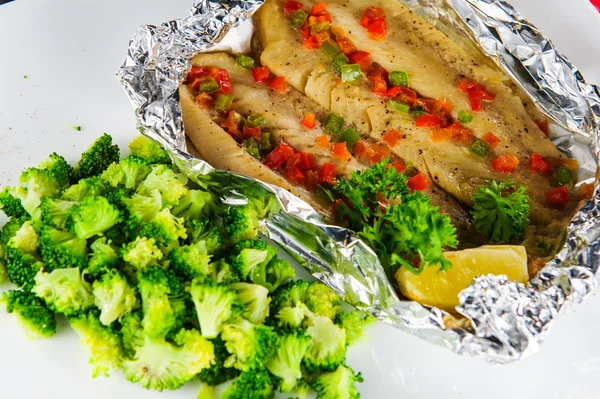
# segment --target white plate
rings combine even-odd
[[[132,110],[115,76],[115,71],[124,58],[129,37],[140,24],[160,22],[185,15],[192,2],[188,0],[164,1],[128,1],[18,0],[0,7],[0,186],[13,184],[23,168],[35,165],[53,150],[72,160],[99,134],[106,131],[124,148],[135,132]],[[575,399],[600,398],[596,383],[600,370],[600,348],[597,337],[600,326],[600,298],[593,296],[585,304],[578,306],[574,312],[561,317],[539,353],[516,364],[505,366],[490,366],[478,360],[465,358],[382,324],[371,328],[368,340],[349,350],[349,363],[366,377],[360,388],[364,398],[545,398]],[[42,341],[27,341],[13,319],[2,312],[0,316],[0,398],[103,398],[195,398],[197,385],[192,385],[179,391],[159,394],[129,383],[118,373],[108,379],[91,379],[85,351],[62,319],[59,323],[59,332],[54,339]],[[583,72],[589,81],[600,83],[600,16],[586,0],[514,0],[514,5],[535,22]],[[82,131],[71,130],[67,124],[82,125]]]

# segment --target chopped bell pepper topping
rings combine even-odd
[[[285,92],[287,88],[287,84],[285,78],[281,76],[277,77],[276,77],[269,82],[268,86],[272,89],[279,93],[283,93]]]
[[[214,100],[213,97],[206,93],[201,92],[195,99],[195,103],[202,108],[207,110],[212,109],[214,104]]]
[[[490,145],[491,148],[495,148],[500,142],[501,140],[492,132],[488,132],[483,136],[483,140]]]
[[[544,161],[541,155],[537,153],[533,153],[530,158],[530,171],[534,173],[545,174],[551,171],[551,169],[549,165]]]
[[[479,139],[477,139],[469,146],[469,151],[475,155],[482,158],[486,156],[489,153],[490,149],[490,145],[485,142]]]
[[[547,199],[549,203],[554,206],[561,207],[567,204],[570,199],[570,194],[565,186],[556,188],[550,190],[545,193]]]
[[[274,169],[280,166],[295,154],[294,150],[291,146],[287,144],[282,142],[279,146],[266,156],[265,162],[265,166],[270,167],[268,168]]]
[[[345,142],[349,150],[350,149],[360,140],[360,138],[358,134],[354,129],[350,128],[348,128],[341,134],[338,141],[341,142]]]
[[[416,118],[415,125],[417,127],[437,127],[441,126],[442,122],[442,120],[436,115],[423,115]]]
[[[340,66],[340,70],[341,74],[342,82],[347,83],[355,83],[362,79],[363,75],[359,64],[346,64]]]
[[[336,169],[335,165],[331,163],[324,163],[321,167],[319,171],[319,180],[322,182],[333,184],[335,183]]]
[[[242,145],[249,154],[258,159],[260,159],[260,152],[257,141],[253,139],[247,139],[242,141]]]
[[[326,41],[321,45],[320,50],[324,55],[331,59],[334,59],[341,51],[340,47],[332,40],[330,39]]]
[[[220,87],[215,78],[210,78],[199,84],[198,89],[199,92],[210,93],[214,92],[220,89]]]
[[[339,143],[332,143],[330,146],[330,150],[333,157],[340,160],[344,162],[349,162],[352,158],[352,156],[348,150],[347,146],[345,142],[341,142]]]
[[[420,173],[416,175],[409,179],[408,178],[407,184],[411,191],[422,191],[427,189],[430,185],[430,183],[428,179],[421,173]]]
[[[366,73],[372,65],[372,61],[369,53],[364,51],[356,51],[349,54],[344,51],[344,53],[348,55],[349,61],[351,63],[360,65],[362,71]]]
[[[401,141],[402,137],[402,136],[396,129],[392,129],[386,133],[382,138],[383,141],[391,147],[395,147]]]
[[[265,67],[256,67],[251,69],[254,81],[258,83],[267,81],[269,79],[270,75],[270,74],[269,70]]]
[[[283,8],[286,14],[290,14],[295,11],[299,10],[303,8],[303,4],[299,2],[293,0],[289,0],[284,3]]]
[[[340,76],[342,72],[342,66],[346,65],[349,63],[349,59],[343,54],[339,54],[333,58],[332,65],[333,67]]]
[[[512,173],[516,169],[519,164],[519,159],[515,156],[510,154],[508,155],[502,155],[498,157],[492,161],[492,168],[495,172],[504,173]]]
[[[262,132],[260,127],[251,127],[246,125],[243,128],[242,134],[244,138],[249,139],[253,139],[256,141],[260,141]]]
[[[304,120],[300,123],[306,128],[311,130],[315,128],[316,126],[316,115],[313,113],[310,113],[310,112],[306,114]]]
[[[385,13],[382,8],[374,7],[368,7],[365,11],[360,21],[360,25],[367,29],[368,34],[370,39],[380,41],[384,40],[387,33],[387,24],[385,18]]]
[[[236,59],[236,65],[244,69],[250,70],[249,69],[253,68],[254,64],[254,60],[250,57],[248,57],[242,54],[239,54]]]
[[[298,29],[307,21],[308,17],[308,13],[301,9],[295,11],[291,13],[290,18],[291,25],[295,28]]]
[[[548,137],[549,137],[549,123],[548,119],[543,119],[545,120],[536,121],[537,126],[538,126],[543,133]]]
[[[329,113],[329,114],[325,123],[324,128],[326,130],[332,133],[337,135],[341,133],[343,127],[344,121],[344,119],[339,115],[335,113]]]
[[[327,135],[320,135],[316,137],[316,146],[320,148],[328,148],[330,143],[329,136]]]
[[[233,101],[233,97],[231,96],[226,95],[222,94],[219,94],[216,99],[214,103],[214,110],[218,111],[219,112],[224,113],[228,112],[228,111],[231,106]]]
[[[410,106],[406,104],[405,104],[392,100],[389,101],[390,106],[391,106],[397,111],[404,114],[408,114],[410,110]]]
[[[400,71],[393,71],[389,73],[389,81],[392,86],[402,86],[407,87],[409,86],[409,82],[408,75],[406,72]]]
[[[251,127],[259,127],[263,126],[267,123],[267,119],[265,117],[258,114],[251,114],[247,117],[245,125]]]

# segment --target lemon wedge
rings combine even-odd
[[[401,292],[408,298],[423,304],[436,307],[451,312],[455,312],[455,308],[459,303],[458,294],[470,284],[476,277],[489,274],[506,275],[509,280],[524,283],[528,281],[527,255],[525,247],[521,246],[499,245],[494,246],[490,245],[476,248],[450,252],[445,252],[445,256],[452,264],[452,268],[445,272],[441,272],[435,267],[426,267],[420,275],[416,275],[405,268],[400,268],[395,275]]]

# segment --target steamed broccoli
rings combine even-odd
[[[88,309],[94,305],[94,299],[89,286],[81,277],[79,268],[64,268],[55,270],[50,273],[39,271],[35,277],[35,285],[32,290],[36,295],[44,300],[50,309],[57,313],[63,314],[67,316],[73,316]]]
[[[96,177],[90,177],[85,179],[79,180],[78,183],[71,186],[65,189],[62,193],[61,198],[65,200],[76,202],[81,202],[86,198],[90,196],[94,196],[103,195],[107,189],[103,181]]]
[[[174,272],[178,276],[185,280],[191,280],[197,278],[202,278],[210,273],[209,262],[210,264],[211,256],[207,254],[206,244],[204,241],[200,241],[194,244],[185,246],[181,246],[172,250],[169,255],[170,263],[170,267]]]
[[[360,399],[360,394],[356,388],[355,383],[364,381],[360,373],[355,375],[353,370],[349,366],[339,365],[335,371],[322,374],[317,377],[314,387],[317,392],[317,399],[337,399],[341,398],[352,399]]]
[[[11,290],[7,293],[3,293],[0,299],[0,304],[6,306],[7,313],[15,313],[28,338],[32,339],[43,338],[48,338],[54,335],[56,331],[56,320],[53,313],[40,298],[29,292]]]
[[[230,355],[226,348],[224,341],[219,337],[209,340],[213,343],[215,356],[215,363],[209,368],[202,370],[198,376],[201,381],[212,386],[221,384],[236,377],[240,374],[240,371],[232,367],[225,367],[224,363],[229,356]]]
[[[157,261],[162,260],[163,254],[156,244],[156,242],[153,238],[139,237],[122,248],[121,253],[123,260],[133,266],[138,270],[140,270],[157,263]]]
[[[332,319],[341,311],[341,299],[333,290],[321,283],[296,280],[288,283],[280,288],[275,294],[273,304],[276,310],[279,310],[288,307],[294,307],[301,303],[305,305],[311,312],[319,316],[325,316]]]
[[[148,138],[140,135],[135,138],[135,139],[128,144],[132,155],[142,158],[149,164],[159,163],[160,164],[170,164],[171,161],[167,153],[159,144]]]
[[[30,291],[35,284],[35,277],[39,270],[43,269],[44,265],[36,255],[25,253],[13,247],[9,246],[5,248],[5,265],[8,277],[12,283],[26,291]]]
[[[172,207],[176,205],[181,197],[183,197],[188,191],[185,182],[181,182],[181,177],[174,172],[169,166],[163,165],[153,165],[151,171],[142,182],[137,189],[137,194],[148,195],[154,190],[158,190],[160,193],[165,207]]]
[[[130,218],[137,223],[146,223],[151,222],[162,209],[162,198],[158,190],[153,190],[147,195],[135,194],[129,198],[124,198],[123,201]]]
[[[113,145],[111,136],[105,133],[101,137],[96,140],[88,150],[83,153],[79,161],[71,173],[71,181],[76,182],[86,177],[98,176],[114,162],[118,162],[120,157],[120,151],[118,145]]]
[[[81,339],[81,343],[87,346],[90,354],[90,358],[89,362],[92,366],[92,373],[93,379],[101,375],[108,376],[110,370],[120,367],[124,357],[121,336],[118,331],[101,324],[96,311],[90,311],[69,318],[69,323]]]
[[[150,173],[150,169],[144,159],[134,156],[130,156],[117,163],[112,163],[99,177],[113,187],[122,186],[128,189],[136,189],[139,185],[146,177]]]
[[[274,257],[265,267],[261,264],[260,268],[255,269],[250,275],[251,279],[254,283],[259,284],[267,288],[270,292],[274,292],[280,286],[295,276],[295,271],[288,261]]]
[[[220,259],[213,262],[209,265],[210,274],[210,278],[214,281],[221,284],[229,284],[240,281],[239,275],[238,275],[236,270],[224,259]]]
[[[228,287],[210,281],[202,283],[194,281],[190,289],[190,293],[196,309],[202,335],[208,338],[214,338],[218,336],[222,329],[224,324],[229,320],[238,316],[243,312],[243,306],[237,301],[235,292]]]
[[[343,328],[346,333],[346,339],[347,345],[352,345],[361,339],[364,335],[364,330],[376,322],[376,318],[368,314],[363,316],[362,312],[357,310],[350,312],[342,312],[337,315],[335,320],[336,324]]]
[[[122,320],[120,320],[121,329],[120,330],[122,337],[124,352],[126,358],[131,359],[135,354],[136,348],[142,346],[144,342],[145,336],[142,325],[143,315],[141,309],[125,315]]]
[[[246,206],[232,207],[228,207],[222,214],[223,222],[223,226],[228,239],[235,243],[242,240],[252,239],[256,238],[260,227],[258,213],[256,209],[251,205],[244,205]]]
[[[40,253],[49,271],[60,268],[73,267],[85,267],[87,260],[87,243],[85,239],[81,239],[69,232],[59,230],[49,226],[42,226],[40,233]]]
[[[224,239],[222,234],[217,226],[208,219],[204,221],[194,220],[185,223],[189,240],[192,244],[200,241],[204,241],[206,246],[207,252],[212,255],[222,250],[224,243]]]
[[[301,365],[304,355],[308,351],[312,344],[311,337],[297,331],[288,334],[284,334],[278,337],[277,347],[274,356],[266,362],[266,368],[274,375],[280,378],[279,390],[283,392],[289,392],[296,388],[297,383],[302,377],[302,372]]]
[[[91,252],[85,272],[94,278],[98,278],[104,273],[113,268],[116,267],[119,262],[119,257],[115,248],[110,244],[112,244],[111,240],[104,237],[100,237],[93,242],[90,246]]]
[[[184,196],[179,199],[178,205],[173,208],[173,214],[179,217],[183,217],[187,220],[196,220],[205,219],[213,214],[216,209],[215,198],[211,193],[199,190],[189,190]]]
[[[228,351],[232,354],[225,363],[226,367],[234,367],[243,371],[247,371],[260,366],[273,355],[276,343],[276,335],[272,328],[264,325],[255,325],[244,319],[238,319],[233,322],[224,326],[221,337],[225,342]]]
[[[8,273],[6,267],[4,258],[5,256],[5,246],[2,244],[0,244],[0,284],[2,284],[6,281],[8,280]]]
[[[133,360],[124,360],[122,367],[126,377],[129,381],[140,384],[145,388],[161,391],[165,389],[175,390],[179,388],[203,371],[211,366],[215,360],[214,348],[212,343],[203,337],[195,330],[181,330],[175,338],[175,345],[168,342],[162,338],[152,338],[146,335],[141,346],[136,347]]]
[[[46,224],[59,229],[65,229],[66,225],[66,216],[71,207],[75,205],[76,202],[58,199],[54,199],[47,197],[42,197],[40,208],[41,210],[41,220]]]
[[[346,347],[346,335],[344,329],[337,326],[327,317],[322,316],[318,316],[312,319],[312,325],[306,329],[307,333],[312,337],[312,345],[310,349],[306,354],[304,360],[304,365],[309,372],[324,371],[332,371],[345,361]]]
[[[310,320],[314,315],[308,308],[304,303],[299,303],[292,306],[287,306],[279,309],[275,315],[276,323],[277,326],[282,328],[289,329],[294,329],[302,327],[306,321]]]
[[[255,324],[262,324],[269,315],[269,307],[271,300],[268,296],[269,292],[266,288],[260,285],[240,282],[238,283],[231,284],[231,288],[236,294],[237,300],[243,305],[244,309],[243,317]]]
[[[58,182],[61,186],[65,186],[69,184],[70,176],[72,172],[73,168],[68,164],[64,158],[56,153],[52,153],[49,157],[38,166],[41,169],[47,170],[51,175],[53,175]]]
[[[267,371],[261,368],[242,372],[238,378],[229,386],[226,389],[222,394],[221,399],[270,399],[274,397],[274,391],[270,377]]]
[[[20,199],[14,197],[11,192],[11,188],[5,187],[0,193],[0,209],[9,217],[15,218],[19,218],[27,214],[21,203]]]
[[[166,208],[157,213],[153,220],[145,225],[140,233],[140,235],[150,238],[154,238],[158,242],[165,246],[174,240],[187,238],[187,233],[183,224],[185,219],[173,216],[168,208]]]
[[[17,249],[25,253],[35,255],[39,245],[39,238],[36,232],[32,221],[25,221],[21,226],[15,233],[13,237],[9,240],[8,245],[13,248]]]
[[[95,298],[95,304],[101,312],[99,318],[101,323],[108,326],[116,320],[120,319],[131,312],[137,306],[137,299],[135,290],[129,284],[125,278],[120,273],[113,269],[103,275],[101,279],[93,282],[93,294]]]
[[[67,214],[67,228],[79,238],[86,239],[96,235],[100,235],[113,226],[122,221],[122,217],[120,211],[108,202],[106,198],[99,196],[88,196],[80,203],[72,207]]]
[[[46,170],[34,168],[29,168],[21,174],[18,187],[10,191],[11,195],[20,201],[22,206],[32,218],[39,218],[39,207],[41,203],[41,199],[45,196],[53,198],[57,196],[61,189],[61,185],[53,175]]]
[[[234,249],[234,253],[231,257],[231,263],[234,269],[236,269],[241,278],[245,280],[248,276],[252,281],[255,278],[259,278],[261,273],[263,273],[266,266],[277,254],[277,250],[265,242],[256,240],[245,240],[237,243]]]

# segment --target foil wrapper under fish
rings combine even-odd
[[[564,247],[527,286],[508,281],[504,276],[481,276],[460,294],[460,306],[456,309],[471,322],[472,328],[463,330],[452,316],[439,309],[425,306],[399,297],[374,252],[351,231],[337,226],[327,225],[311,207],[285,190],[256,180],[212,168],[209,164],[192,156],[187,149],[177,88],[190,68],[189,58],[200,52],[226,50],[236,53],[249,50],[253,31],[251,16],[262,5],[262,0],[197,0],[186,18],[138,28],[130,42],[126,59],[117,73],[134,107],[140,131],[160,143],[168,150],[176,164],[194,180],[216,192],[224,203],[233,205],[246,203],[248,190],[264,190],[264,195],[276,195],[282,210],[263,221],[264,234],[284,248],[314,276],[338,292],[347,302],[387,323],[458,353],[481,358],[494,363],[506,363],[525,357],[538,349],[554,319],[573,304],[582,301],[597,285],[597,270],[600,263],[600,199],[599,193],[580,209],[570,223]],[[503,69],[544,114],[552,120],[552,139],[560,150],[579,161],[578,184],[594,182],[598,167],[600,100],[599,88],[585,82],[577,68],[555,49],[551,41],[503,0],[399,0],[454,39],[481,51]]]

